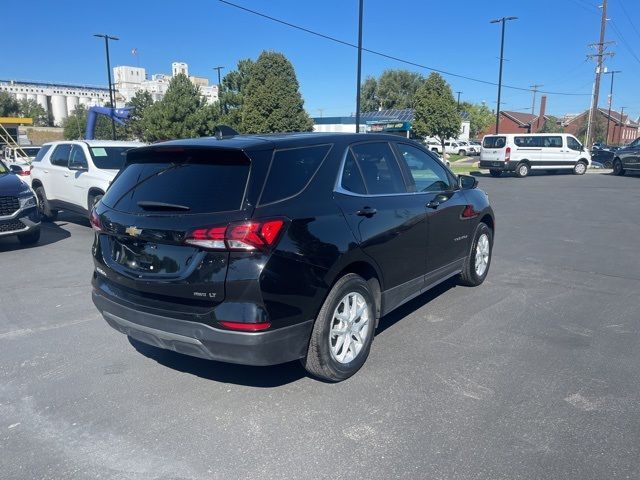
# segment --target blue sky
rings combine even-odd
[[[131,49],[138,48],[140,64],[150,73],[170,72],[171,61],[187,61],[192,74],[214,78],[213,66],[224,65],[229,70],[242,58],[256,58],[263,49],[282,51],[294,64],[309,114],[317,117],[321,108],[325,115],[347,115],[354,111],[356,50],[260,18],[213,0],[92,2],[71,0],[62,2],[21,0],[11,9],[3,9],[3,37],[20,39],[13,48],[3,48],[0,78],[106,85],[103,44],[91,34],[103,31],[122,38],[111,49],[112,65],[136,65]],[[588,107],[593,78],[594,63],[585,59],[589,44],[598,40],[600,16],[597,0],[465,0],[457,2],[426,0],[365,0],[363,46],[435,68],[490,81],[497,81],[500,27],[488,21],[509,14],[520,18],[507,24],[504,83],[522,87],[543,83],[543,90],[588,94],[581,96],[549,95],[547,113],[560,114],[582,111]],[[636,0],[609,0],[608,40],[614,40],[615,57],[608,61],[609,68],[624,71],[615,78],[614,109],[624,106],[636,119],[640,114],[640,2]],[[357,0],[232,0],[238,4],[353,43],[357,40]],[[485,101],[490,108],[495,108],[496,87],[446,76],[454,91],[462,90],[462,99],[477,102]],[[363,56],[363,76],[378,75],[386,68],[404,68],[429,73],[367,52]],[[503,92],[503,109],[523,111],[531,106],[532,94],[505,88]],[[605,106],[611,76],[604,76],[600,106]]]

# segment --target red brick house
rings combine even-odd
[[[521,112],[505,111],[500,111],[499,124],[499,133],[537,133],[543,125],[547,117],[545,116],[546,106],[546,96],[542,96],[540,104],[540,110],[539,115]],[[481,136],[495,133],[495,122],[482,132]]]
[[[608,109],[603,108],[599,108],[597,114],[606,135],[607,123],[609,124],[609,135],[605,142],[610,145],[627,144],[636,139],[640,134],[640,125],[636,122],[630,119],[628,115],[623,116],[618,112],[612,110],[610,116]],[[584,129],[584,125],[588,118],[589,114],[589,109],[579,115],[575,116],[564,125],[564,132],[576,135]]]

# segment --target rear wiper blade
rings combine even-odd
[[[148,210],[168,210],[189,211],[190,207],[183,205],[152,201],[138,201],[137,205],[143,209]]]

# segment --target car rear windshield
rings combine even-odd
[[[128,146],[108,147],[98,147],[93,146],[89,147],[94,165],[99,169],[112,170],[120,170],[124,164],[125,158],[125,153],[133,147]]]
[[[22,147],[22,149],[27,156],[31,157],[35,157],[38,153],[40,149],[38,146],[38,148],[32,147]]]
[[[133,213],[140,213],[155,209],[152,205],[165,205],[160,210],[188,214],[221,212],[241,209],[250,168],[250,160],[242,152],[229,150],[197,149],[163,149],[159,148],[130,153],[126,165],[116,178],[103,198],[102,203],[117,210]]]
[[[38,162],[42,161],[43,158],[50,149],[52,145],[46,145],[39,149],[38,153],[37,154],[33,160],[33,162]]]
[[[500,136],[488,136],[483,139],[483,148],[504,148],[506,144],[506,137]]]

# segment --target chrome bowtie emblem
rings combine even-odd
[[[134,226],[130,226],[125,229],[125,233],[129,234],[128,235],[136,237],[140,235],[142,231],[142,230]]]

